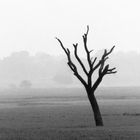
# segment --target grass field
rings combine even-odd
[[[1,94],[0,105],[0,140],[140,140],[140,100],[139,89],[134,88],[130,90],[126,88],[118,89],[120,88],[99,90],[97,94],[98,101],[101,109],[105,126],[103,127],[95,127],[92,111],[89,104],[87,99],[83,94],[81,95],[82,90],[71,90],[73,89],[65,90],[43,90],[17,91],[11,91]],[[73,92],[70,96],[70,92]]]

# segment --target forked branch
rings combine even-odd
[[[67,56],[68,62],[67,63],[70,68],[73,72],[74,74],[81,82],[85,87],[86,88],[87,87],[87,83],[85,81],[79,74],[76,66],[72,61],[70,51],[68,48],[66,49],[60,39],[56,38],[60,44],[60,45],[66,54]],[[82,65],[82,62],[81,63]],[[84,66],[84,65],[83,64],[83,66]]]
[[[107,74],[115,74],[117,72],[115,67],[113,68],[109,68],[109,64],[105,65],[106,60],[109,58],[109,53],[110,55],[115,47],[114,45],[110,50],[110,51],[107,52],[106,48],[104,51],[104,54],[102,56],[100,60],[93,69],[93,71],[91,72],[93,72],[98,68],[99,68],[98,71],[98,77],[94,84],[93,83],[92,90],[95,91],[101,82],[103,77]]]
[[[74,44],[73,43],[74,49],[74,53],[77,60],[81,66],[86,75],[88,75],[88,73],[83,63],[79,57],[77,53],[77,49],[78,43]]]

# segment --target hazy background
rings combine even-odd
[[[114,45],[116,45],[115,52],[111,57],[112,66],[116,66],[118,71],[117,74],[104,79],[102,86],[140,86],[140,68],[139,64],[140,60],[140,43],[139,39],[140,35],[140,11],[139,7],[140,3],[138,0],[130,1],[132,0],[105,0],[107,1],[99,0],[70,0],[72,1],[64,0],[26,0],[22,1],[16,0],[6,0],[4,1],[0,1],[0,74],[0,87],[8,87],[12,88],[19,87],[21,81],[26,80],[31,81],[33,87],[71,86],[79,86],[79,82],[75,79],[66,64],[66,59],[63,55],[63,52],[55,38],[56,36],[62,39],[66,47],[71,48],[71,44],[78,42],[79,44],[79,53],[83,58],[84,56],[81,37],[86,30],[86,25],[90,25],[89,42],[88,44],[90,49],[101,50],[104,48],[110,48]]]
[[[73,76],[73,74],[69,68],[66,63],[67,61],[66,57],[62,55],[63,56],[53,56],[48,54],[42,53],[38,53],[34,55],[30,55],[27,51],[21,51],[19,52],[15,52],[8,56],[0,60],[0,83],[1,87],[6,87],[13,88],[20,87],[20,85],[23,80],[27,80],[31,82],[32,83],[32,87],[42,88],[53,87],[67,87],[80,86],[80,82]],[[109,75],[105,77],[101,85],[104,86],[140,86],[140,64],[139,66],[140,58],[140,54],[139,54],[135,52],[129,52],[125,53],[121,52],[116,52],[118,53],[113,53],[110,57],[110,66],[116,66],[118,71],[118,73],[114,75]],[[79,72],[82,73],[82,71],[79,66]],[[84,57],[82,60],[86,65]]]

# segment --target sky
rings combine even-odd
[[[116,45],[116,51],[135,51],[140,52],[140,7],[139,9],[140,1],[138,0],[74,0],[26,0],[22,1],[16,0],[5,0],[0,2],[0,58],[8,56],[13,52],[25,50],[30,52],[33,56],[36,52],[43,52],[54,55],[61,55],[63,52],[60,47],[55,37],[57,37],[61,39],[66,47],[72,48],[72,43],[79,43],[79,50],[82,56],[83,53],[82,46],[82,35],[86,30],[86,26],[89,25],[90,29],[89,36],[89,40],[88,44],[90,49],[95,49],[99,50],[105,48],[110,48],[114,45]]]

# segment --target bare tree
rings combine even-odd
[[[86,81],[79,73],[77,67],[74,63],[72,59],[71,58],[71,53],[69,49],[64,47],[63,43],[62,42],[59,38],[56,38],[60,44],[60,45],[64,51],[67,57],[68,61],[67,63],[70,68],[73,72],[74,74],[84,86],[86,90],[88,98],[92,107],[93,112],[96,126],[103,126],[103,122],[99,107],[95,96],[95,92],[97,88],[101,82],[104,76],[108,74],[113,74],[117,72],[115,67],[113,68],[109,68],[109,64],[105,64],[105,63],[109,57],[109,56],[112,52],[115,46],[114,46],[108,51],[105,49],[103,54],[99,60],[97,60],[97,57],[91,57],[91,52],[94,50],[89,50],[87,46],[87,38],[89,30],[89,26],[87,26],[87,32],[82,36],[84,45],[84,49],[86,53],[87,61],[87,62],[89,66],[88,71],[84,64],[81,60],[77,52],[78,44],[79,43],[73,44],[74,50],[74,55],[77,60],[79,63],[85,74],[87,78]],[[96,72],[94,71],[98,71],[98,76],[94,83],[93,82],[93,74]]]

